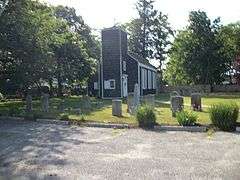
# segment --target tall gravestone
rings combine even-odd
[[[131,114],[133,113],[133,109],[134,105],[133,106],[134,93],[128,93],[127,100],[127,112]]]
[[[133,113],[135,113],[140,104],[140,92],[139,85],[136,83],[134,87],[134,91],[133,104]]]
[[[171,100],[171,106],[172,116],[175,117],[176,117],[176,113],[182,111],[184,107],[184,101],[182,96],[171,96],[170,102]]]
[[[84,109],[89,110],[91,109],[91,100],[89,96],[84,95],[82,98],[82,104]]]
[[[113,99],[112,102],[112,115],[114,116],[121,117],[122,115],[122,100],[117,99]]]
[[[49,112],[49,94],[45,93],[42,93],[41,102],[42,100],[42,108],[43,112]]]
[[[201,96],[201,94],[199,93],[192,93],[191,96],[191,106],[194,111],[202,111]]]
[[[26,99],[26,112],[30,113],[31,111],[32,113],[32,98],[31,94],[27,94]]]

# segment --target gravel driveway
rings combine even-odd
[[[0,179],[77,179],[138,179],[240,179],[240,134],[218,132],[210,137],[205,133],[169,132],[162,132],[146,131],[138,129],[123,130],[119,130],[58,125],[52,125],[29,122],[0,121]]]

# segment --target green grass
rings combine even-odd
[[[47,118],[58,119],[64,114],[68,115],[70,119],[81,121],[84,116],[84,120],[89,121],[95,122],[116,123],[126,123],[130,124],[137,125],[135,117],[127,113],[127,106],[125,100],[123,103],[123,117],[118,117],[112,116],[111,105],[111,100],[104,100],[93,98],[90,99],[91,103],[91,108],[85,108],[84,103],[82,97],[78,96],[73,96],[64,99],[65,103],[65,111],[60,113],[59,108],[60,103],[61,105],[62,100],[58,98],[52,98],[50,101],[50,109],[49,113],[45,113],[41,112],[40,100],[36,100],[33,102],[34,112],[38,114],[43,118]],[[197,123],[207,125],[211,123],[209,117],[208,108],[211,104],[228,102],[232,101],[237,103],[240,107],[240,93],[222,94],[211,94],[203,97],[202,100],[203,108],[203,112],[195,112],[198,116]],[[169,102],[169,94],[162,94],[155,99],[158,100],[155,110],[157,118],[157,123],[161,124],[170,125],[178,125],[177,119],[171,116],[171,112]],[[9,108],[16,108],[20,110],[17,116],[24,116],[25,102],[18,100],[14,100],[6,102],[0,102],[0,115],[7,115]],[[189,105],[184,107],[186,111],[190,111],[190,97],[184,97],[184,104]],[[81,113],[80,114],[76,112],[77,107],[81,109]],[[240,122],[240,118],[238,121]]]

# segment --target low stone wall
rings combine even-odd
[[[240,92],[240,86],[238,85],[216,85],[212,86],[212,92]]]
[[[173,91],[177,91],[180,95],[185,96],[190,96],[192,92],[193,93],[202,93],[200,94],[206,93],[210,93],[211,91],[211,86],[209,85],[192,85],[190,86],[164,86],[160,87],[160,93],[169,93]]]
[[[206,85],[191,85],[187,86],[160,86],[160,93],[169,93],[175,91],[177,91],[180,95],[185,96],[190,96],[192,92],[193,93],[197,93],[206,94],[213,92],[211,93],[226,92],[240,92],[240,86],[238,85],[212,85],[214,86]]]

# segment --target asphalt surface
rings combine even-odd
[[[89,128],[73,126],[53,125],[28,122],[0,121],[0,180],[5,179],[72,179],[81,179],[85,180],[98,179],[185,179],[240,179],[240,134],[230,133],[218,132],[209,137],[207,133],[169,132],[161,132],[147,131],[139,129],[119,130],[96,128]]]

